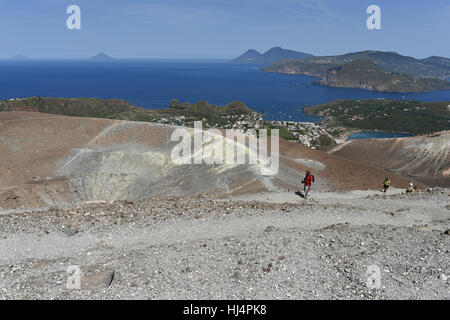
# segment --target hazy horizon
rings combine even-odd
[[[114,62],[115,60],[120,61],[147,60],[156,60],[179,61],[197,61],[201,60],[206,61],[222,61],[226,62],[236,58],[247,51],[254,48],[249,48],[243,52],[237,53],[233,56],[223,57],[191,57],[193,58],[185,57],[133,57],[116,57],[112,56],[105,52],[98,52],[105,54],[113,59],[108,61]],[[0,57],[0,60],[5,61],[18,61],[16,62],[25,61],[79,61],[90,60],[96,62],[90,59],[98,54],[94,54],[90,56],[73,58],[74,57],[46,57],[36,58],[21,54],[18,54],[10,57]],[[328,55],[323,56],[331,56],[349,53],[353,53],[349,51],[346,51],[338,54]],[[361,51],[365,51],[372,50],[389,52],[386,50],[366,49]],[[26,58],[25,60],[14,59],[19,56]],[[409,55],[399,52],[395,52],[403,56],[407,56]],[[267,50],[256,51],[263,53],[270,49],[269,47]],[[309,52],[303,52],[305,53],[309,53],[315,56],[320,56]],[[411,57],[419,59],[423,59],[421,56],[420,58],[413,56],[409,56]],[[450,56],[440,56],[442,57],[449,58]],[[287,49],[293,50],[290,48],[282,48]],[[427,58],[432,56],[427,56]]]
[[[136,0],[127,2],[116,0],[98,0],[94,1],[80,0],[0,0],[0,35],[5,44],[0,51],[0,59],[9,59],[17,55],[23,55],[33,59],[86,59],[101,52],[118,59],[232,59],[251,48],[262,52],[277,46],[318,56],[334,55],[367,50],[394,51],[400,54],[421,59],[431,56],[450,57],[450,44],[445,37],[450,27],[450,6],[446,0],[437,0],[430,3],[412,3],[408,1],[324,0],[258,0],[191,0],[187,3],[181,0]],[[67,15],[66,10],[69,5],[78,5],[81,9],[81,30],[69,30],[66,26]],[[381,30],[370,30],[366,27],[367,7],[374,4],[381,8]]]

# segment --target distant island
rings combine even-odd
[[[89,58],[90,60],[97,61],[111,61],[115,60],[115,59],[101,52],[94,56]]]
[[[421,60],[404,56],[394,52],[372,51],[371,50],[335,56],[324,56],[320,57],[314,56],[301,59],[276,61],[269,66],[263,68],[263,71],[276,73],[299,74],[315,76],[321,78],[318,84],[340,87],[350,87],[381,91],[404,92],[422,92],[449,89],[448,81],[442,80],[450,77],[450,59],[442,57],[432,57]]]
[[[311,54],[300,52],[295,51],[281,48],[282,47],[274,47],[262,54],[256,50],[252,49],[248,50],[243,54],[236,58],[232,60],[232,62],[260,64],[269,65],[277,61],[285,59],[301,59],[312,56]]]
[[[10,60],[21,61],[26,61],[30,60],[30,58],[26,56],[22,55],[18,54],[20,55],[16,55],[10,58]]]

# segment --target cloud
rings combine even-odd
[[[230,21],[236,21],[237,17],[230,12],[224,12],[209,6],[192,6],[187,3],[170,3],[155,2],[151,3],[128,3],[125,5],[120,4],[120,10],[118,6],[111,7],[105,12],[102,19],[109,21],[113,21],[122,20],[132,24],[159,25],[189,24],[191,26],[195,26],[214,24],[226,23]]]
[[[297,0],[293,5],[307,9],[306,11],[298,9],[294,9],[292,6],[288,7],[284,6],[281,8],[287,11],[304,17],[313,18],[316,20],[320,20],[324,18],[324,17],[330,20],[346,21],[345,17],[340,14],[327,3],[327,1],[321,0]],[[308,12],[313,12],[313,14],[308,14]]]
[[[439,10],[437,10],[437,15],[439,16],[443,16],[447,18],[450,17],[450,5],[447,5],[442,8],[439,8]]]
[[[311,16],[306,14],[306,13],[300,10],[295,9],[287,7],[282,7],[280,8],[286,11],[294,14],[298,16],[300,16],[304,18],[310,18]]]

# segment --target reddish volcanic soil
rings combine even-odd
[[[174,166],[170,161],[170,152],[174,145],[170,140],[170,136],[175,127],[158,124],[102,119],[67,117],[29,112],[0,112],[0,208],[38,207],[78,201],[144,199],[153,196],[162,196],[207,193],[220,195],[254,193],[281,190],[298,190],[305,171],[309,168],[316,177],[315,189],[323,191],[371,189],[379,189],[385,176],[390,176],[393,186],[406,189],[409,180],[377,168],[383,163],[366,161],[384,152],[383,146],[372,142],[373,148],[365,148],[362,153],[360,143],[350,144],[332,154],[316,151],[299,144],[280,141],[280,169],[277,175],[263,178],[254,169],[246,165],[224,170],[200,165]],[[391,152],[382,158],[392,157]],[[343,157],[353,158],[348,160]]]
[[[330,151],[331,154],[337,156],[357,162],[373,166],[420,181],[431,186],[441,186],[446,187],[450,186],[450,131],[434,134],[432,137],[428,136],[422,136],[406,138],[355,140],[341,145]]]

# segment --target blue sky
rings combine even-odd
[[[263,51],[275,46],[321,55],[337,54],[368,49],[392,51],[420,58],[435,55],[450,57],[450,2],[446,0],[420,1],[390,0],[154,0],[0,0],[0,58],[8,58],[20,53],[33,58],[82,58],[91,56],[101,51],[118,58],[231,58],[251,48]],[[68,30],[66,26],[66,9],[71,4],[80,5],[82,14],[82,30]],[[381,7],[382,29],[370,31],[366,27],[366,9],[371,3]]]

